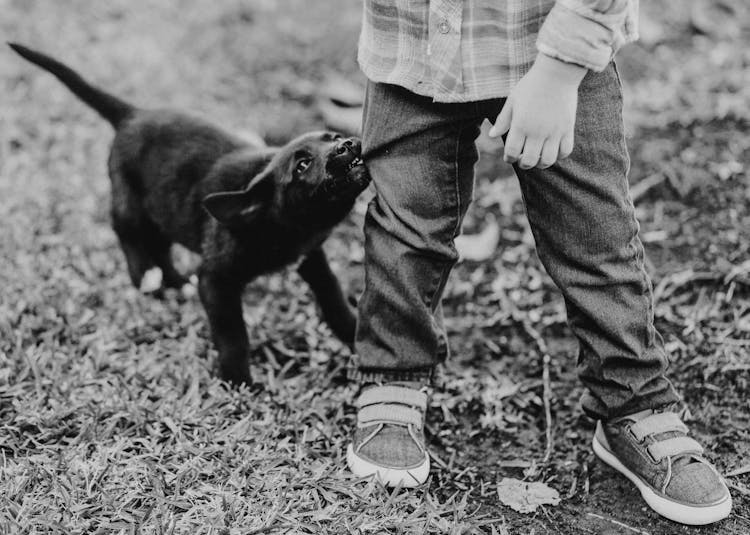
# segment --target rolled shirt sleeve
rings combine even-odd
[[[638,2],[634,0],[557,0],[549,13],[540,30],[536,45],[539,52],[566,62],[577,64],[594,71],[601,71],[609,64],[617,50],[625,43],[637,39],[637,16]]]

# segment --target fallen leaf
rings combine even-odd
[[[554,489],[541,482],[525,482],[512,478],[503,478],[498,485],[497,491],[500,501],[505,505],[510,507],[516,511],[522,513],[528,513],[533,512],[541,505],[558,505],[560,501],[559,493]]]
[[[496,252],[500,236],[499,226],[494,217],[490,217],[487,224],[483,230],[478,234],[457,236],[455,244],[461,259],[473,261],[483,261],[489,259]]]

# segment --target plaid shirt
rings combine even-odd
[[[507,96],[512,88],[530,68],[538,52],[597,71],[604,69],[620,46],[637,38],[637,0],[364,0],[364,13],[358,56],[360,67],[368,78],[374,81],[395,84],[440,102],[465,102]]]

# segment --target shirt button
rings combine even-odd
[[[438,29],[440,33],[445,34],[449,33],[450,29],[450,25],[446,19],[441,19],[438,25]]]

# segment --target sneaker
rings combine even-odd
[[[359,397],[356,403],[358,409],[357,424],[352,443],[347,447],[347,463],[352,473],[360,477],[374,476],[387,486],[415,487],[425,482],[428,476],[430,464],[425,445],[424,430],[424,417],[427,405],[427,394],[420,390],[396,384],[390,384],[366,388]]]
[[[606,422],[598,422],[593,444],[594,453],[603,461],[625,476],[638,487],[644,500],[656,512],[673,521],[690,525],[706,525],[726,518],[730,513],[732,501],[728,488],[713,466],[702,456],[704,450],[698,442],[687,436],[688,429],[676,413],[647,410]]]

